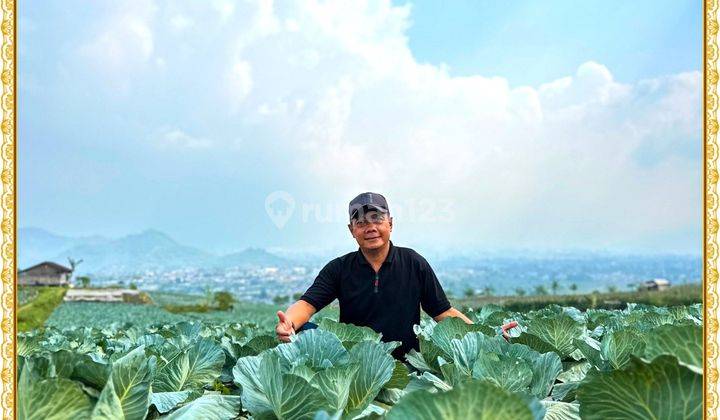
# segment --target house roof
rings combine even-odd
[[[69,268],[57,263],[49,261],[45,261],[27,268],[18,272],[19,273],[27,272],[27,271],[46,265],[44,266],[49,266],[53,268],[57,271],[60,272],[64,272],[69,273],[73,271]]]

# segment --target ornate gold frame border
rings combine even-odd
[[[704,315],[705,361],[703,378],[704,382],[704,417],[708,419],[718,419],[718,288],[718,177],[718,89],[718,0],[706,0],[704,6],[704,46],[703,51],[704,73],[703,77],[704,99],[704,192],[704,274],[703,278],[704,288]]]
[[[0,30],[2,38],[0,81],[2,85],[0,96],[0,111],[1,159],[0,180],[2,184],[0,203],[2,214],[0,225],[2,263],[0,301],[2,316],[0,323],[1,336],[0,349],[0,410],[4,419],[16,418],[16,399],[15,386],[17,374],[15,370],[16,346],[16,290],[15,286],[16,270],[16,187],[17,183],[16,160],[16,139],[17,45],[17,5],[14,0],[0,0],[2,15]],[[720,177],[718,168],[720,149],[718,142],[719,121],[718,72],[718,34],[720,27],[718,20],[718,0],[704,0],[703,86],[704,92],[704,175],[703,179],[704,219],[704,327],[705,333],[704,418],[717,420],[719,403],[718,390],[719,325],[718,318],[719,297],[718,292],[718,232],[720,226],[718,220],[718,181]]]
[[[2,313],[0,328],[2,332],[0,371],[2,383],[0,402],[2,418],[16,418],[16,395],[15,391],[16,377],[15,367],[16,343],[15,337],[16,331],[15,305],[16,299],[15,275],[16,271],[16,187],[17,183],[16,168],[16,99],[17,79],[16,72],[17,62],[16,31],[17,25],[16,4],[14,0],[1,0],[2,20],[0,27],[2,38],[0,81],[2,85],[0,96],[0,107],[1,115],[0,130],[2,145],[0,151],[1,160],[0,179],[2,183],[2,192],[0,196],[0,206],[2,210],[2,219],[0,223],[2,267],[0,278],[2,282],[0,293],[0,305]]]

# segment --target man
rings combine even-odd
[[[419,342],[413,331],[413,325],[420,323],[420,307],[437,322],[447,317],[458,317],[467,323],[473,322],[451,306],[433,270],[425,259],[415,251],[409,248],[395,246],[390,240],[393,224],[385,197],[378,193],[366,192],[354,197],[349,206],[350,222],[347,227],[359,246],[358,250],[334,259],[324,266],[309,289],[286,312],[278,311],[279,321],[276,328],[278,339],[288,343],[292,334],[309,326],[308,319],[337,298],[340,306],[340,322],[369,327],[382,334],[383,341],[401,341],[402,345],[392,353],[395,358],[400,359],[411,349],[419,350]]]

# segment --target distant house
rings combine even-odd
[[[23,270],[18,271],[18,285],[50,286],[66,286],[70,284],[70,278],[73,271],[69,268],[53,262],[46,261]]]
[[[669,288],[671,284],[669,280],[661,278],[657,278],[650,280],[646,281],[639,286],[639,290],[660,291],[664,290]]]

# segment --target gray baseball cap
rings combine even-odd
[[[355,197],[349,204],[349,215],[351,220],[354,218],[358,217],[368,211],[375,210],[384,213],[389,213],[389,209],[386,198],[382,194],[370,192],[364,192]]]

